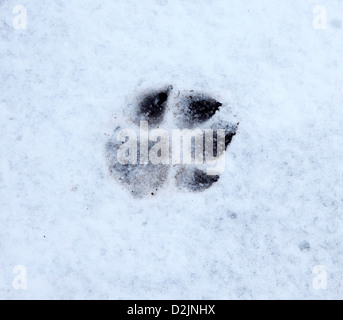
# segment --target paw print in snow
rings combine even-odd
[[[149,92],[140,97],[127,116],[127,125],[122,124],[117,126],[106,146],[106,156],[109,164],[110,174],[128,188],[134,196],[139,197],[154,195],[165,184],[169,184],[169,188],[185,189],[192,192],[197,192],[205,190],[212,186],[218,179],[225,163],[225,151],[235,135],[238,127],[238,123],[234,125],[220,119],[217,114],[223,104],[211,97],[192,91],[174,93],[171,85],[163,89]]]

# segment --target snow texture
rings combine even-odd
[[[141,1],[85,0],[81,1],[0,0],[0,148],[0,299],[337,299],[343,296],[343,223],[342,219],[343,189],[343,92],[342,35],[343,1],[326,0],[319,3],[326,8],[327,29],[316,29],[313,25],[315,1],[283,0],[215,0],[183,1],[153,0]],[[139,97],[148,91],[169,86],[175,91],[194,90],[215,98],[223,104],[217,114],[224,121],[241,123],[226,153],[226,168],[219,180],[204,192],[180,191],[172,184],[166,184],[155,194],[142,198],[134,198],[126,188],[110,175],[106,155],[106,146],[119,121],[123,127],[130,125],[127,115]],[[19,4],[27,9],[27,28],[19,31],[13,27],[13,8]],[[17,289],[12,284],[15,275],[13,268],[19,265],[26,267],[27,289]],[[315,289],[313,267],[322,265],[327,273],[326,289]]]

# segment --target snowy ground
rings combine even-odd
[[[82,1],[0,0],[0,148],[0,299],[78,299],[224,299],[343,298],[343,223],[342,219],[343,187],[343,90],[343,27],[343,1],[325,0],[321,2],[292,0],[176,1],[161,0],[141,1],[86,0]],[[228,105],[240,123],[239,130],[228,150],[226,168],[219,181],[210,189],[201,193],[180,192],[167,185],[154,196],[137,200],[109,174],[103,148],[115,127],[115,120],[122,115],[129,104],[144,88],[157,88],[170,84],[181,90],[197,89],[212,94]],[[27,29],[15,30],[12,24],[14,6],[20,4],[27,8]],[[328,28],[319,31],[313,27],[313,8],[318,4],[326,7]],[[26,267],[27,289],[15,289],[12,284],[14,277],[13,268],[18,265]],[[327,275],[326,289],[315,289],[313,267],[323,265]]]

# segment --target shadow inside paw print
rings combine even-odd
[[[211,176],[206,174],[207,173],[197,168],[187,169],[183,168],[177,172],[176,177],[176,183],[179,188],[184,188],[190,191],[202,191],[207,189],[212,186],[215,182],[219,180],[219,175],[215,175]]]
[[[177,94],[172,95],[172,86],[163,89],[149,92],[140,98],[130,118],[135,125],[126,134],[126,139],[118,140],[119,132],[125,128],[118,126],[106,147],[108,161],[111,175],[128,187],[134,197],[142,197],[148,195],[155,195],[159,188],[168,180],[172,179],[177,189],[183,189],[193,192],[198,192],[206,190],[219,180],[219,174],[209,174],[204,166],[192,163],[179,165],[172,162],[154,162],[150,158],[150,154],[153,149],[157,149],[155,159],[169,159],[169,156],[162,158],[163,154],[169,151],[174,142],[170,143],[168,139],[163,139],[163,135],[167,133],[168,126],[166,121],[168,110],[172,111],[175,127],[185,130],[204,130],[211,129],[212,135],[208,136],[202,135],[199,141],[195,135],[189,143],[194,161],[196,147],[201,146],[201,158],[206,159],[207,155],[204,146],[208,143],[212,152],[213,157],[225,157],[224,153],[236,133],[237,126],[216,118],[222,104],[214,99],[203,94],[196,93],[192,90],[185,95]],[[124,156],[131,159],[125,163],[118,161],[123,144],[130,145]],[[154,130],[162,130],[159,137],[151,140],[149,128],[160,128]],[[148,137],[148,142],[145,146],[143,141],[142,132]],[[220,131],[224,132],[223,140],[218,139]],[[146,134],[141,128],[146,121]],[[144,154],[145,149],[149,154],[149,161]]]
[[[161,91],[161,90],[155,92],[151,92],[145,95],[142,100],[138,105],[136,112],[136,121],[138,125],[141,120],[148,121],[150,126],[154,127],[160,124],[163,120],[166,108],[166,106],[169,94],[172,88],[170,85],[169,87]]]
[[[185,107],[181,110],[180,114],[183,118],[183,122],[189,127],[194,127],[208,120],[218,111],[222,104],[214,99],[209,97],[205,97],[202,95],[188,95],[186,98],[186,103],[184,103]]]

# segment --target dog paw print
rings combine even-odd
[[[193,90],[182,92],[173,90],[172,85],[159,90],[150,91],[139,97],[137,101],[133,106],[125,119],[116,128],[106,147],[106,155],[108,162],[110,174],[128,188],[135,197],[154,196],[162,186],[178,190],[187,190],[191,192],[200,192],[209,188],[218,181],[225,165],[225,152],[236,134],[238,123],[232,124],[222,119],[218,114],[223,104],[214,98]]]

